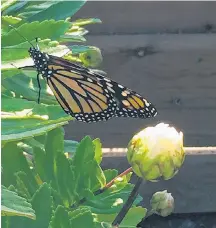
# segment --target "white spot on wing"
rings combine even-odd
[[[107,87],[108,90],[114,93],[116,92],[110,87]]]
[[[93,80],[89,78],[87,78],[87,81],[92,82],[93,82]]]

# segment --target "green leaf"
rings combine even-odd
[[[34,157],[34,161],[35,167],[34,167],[36,172],[39,176],[43,183],[44,182],[47,180],[46,169],[45,165],[46,163],[46,158],[45,151],[42,149],[38,147],[34,147],[33,150]],[[49,180],[48,181],[49,183]]]
[[[1,8],[1,12],[5,10],[15,3],[17,0],[2,0],[1,3],[2,3]]]
[[[96,138],[96,139],[92,141],[95,147],[95,160],[96,160],[98,164],[100,164],[102,160],[102,145],[99,138]]]
[[[56,168],[56,159],[57,155],[61,153],[62,155],[64,152],[64,144],[63,138],[64,140],[64,135],[62,129],[60,128],[58,128],[51,131],[47,134],[46,144],[45,145],[45,149],[46,153],[45,154],[46,158],[45,159],[46,175],[47,181],[51,182],[55,187]]]
[[[99,223],[95,224],[97,225],[96,228],[113,228],[112,224],[104,222]]]
[[[83,36],[79,35],[65,34],[67,35],[62,35],[60,41],[63,42],[85,42],[86,40]]]
[[[67,32],[68,35],[77,36],[83,36],[87,34],[88,34],[88,30],[85,29],[85,28],[77,26],[72,26]]]
[[[1,153],[2,159],[2,166],[3,170],[2,175],[2,183],[7,187],[11,185],[11,184],[15,186],[17,182],[16,179],[15,173],[22,171],[27,175],[28,179],[29,185],[31,185],[31,189],[34,189],[33,193],[37,188],[37,184],[35,179],[31,171],[27,161],[20,148],[19,149],[15,143],[7,143],[2,149],[2,155]]]
[[[99,19],[97,18],[89,18],[87,19],[79,19],[75,21],[72,22],[74,26],[82,26],[90,24],[101,23],[103,22]]]
[[[46,183],[44,183],[35,193],[31,201],[32,205],[32,207],[35,211],[36,216],[36,220],[31,220],[24,218],[11,217],[10,220],[10,227],[14,227],[21,228],[26,227],[33,228],[44,227],[44,228],[49,226],[49,223],[51,219],[52,214],[53,200],[51,194],[51,190],[50,186]]]
[[[2,69],[5,70],[12,70],[15,66],[18,73],[22,73],[22,69],[18,69],[19,67],[32,66],[35,64],[34,63],[28,52],[30,45],[28,42],[24,42],[19,44],[11,46],[3,47],[2,50],[2,62],[3,66]],[[43,40],[39,40],[38,43],[39,46],[41,51],[46,53],[49,54],[61,57],[70,51],[65,45],[61,45],[56,41],[52,41],[49,39],[45,39]],[[24,69],[23,68],[23,74],[25,70],[27,76],[28,70],[30,70],[34,71],[36,75],[37,74],[35,68],[34,68],[26,70]],[[31,42],[34,46],[37,44],[35,40]]]
[[[51,194],[51,190],[50,186],[46,183],[44,183],[35,193],[32,199],[32,206],[36,213],[36,222],[33,227],[37,228],[40,227],[48,227],[51,218],[52,212],[52,208],[53,200]]]
[[[35,219],[35,213],[33,209],[32,208],[31,204],[26,201],[27,200],[19,196],[15,192],[8,190],[5,186],[1,186],[1,214],[4,216],[23,216],[31,219]]]
[[[71,227],[80,228],[95,228],[95,223],[94,225],[93,217],[91,211],[87,208],[83,207],[81,208],[80,206],[80,208],[71,212],[69,212],[70,221]]]
[[[118,175],[118,171],[114,169],[106,169],[108,170],[104,170],[104,174],[106,179],[106,183],[110,182],[110,181],[116,177]]]
[[[22,197],[24,197],[29,200],[33,195],[38,187],[36,184],[36,179],[34,178],[35,185],[33,185],[31,184],[32,180],[30,179],[29,178],[25,172],[21,171],[15,173],[16,180],[17,184],[16,183],[17,191]]]
[[[65,157],[64,150],[63,132],[60,128],[49,132],[47,135],[45,147],[45,152],[38,147],[34,148],[35,168],[37,172],[42,180],[50,183],[52,187],[56,190],[61,197],[63,203],[67,208],[74,203],[76,195],[75,190],[75,184],[73,172],[70,166],[69,160]]]
[[[138,223],[146,216],[147,210],[146,208],[138,207],[133,207],[135,208],[130,208],[130,209],[123,220],[119,227],[120,228],[136,228]],[[112,224],[112,223],[117,215],[118,214],[94,214],[96,221],[101,222],[106,222]]]
[[[56,210],[53,217],[52,218],[50,223],[49,228],[61,228],[59,227],[66,228],[71,228],[68,213],[63,206],[59,205]]]
[[[129,174],[122,177],[117,178],[112,186],[104,191],[104,192],[92,198],[87,200],[83,205],[91,207],[90,208],[93,213],[102,214],[116,213],[119,212],[123,205],[125,203],[129,196],[133,188],[133,185],[128,183],[130,179],[131,174]],[[108,182],[116,176],[113,177],[113,174],[116,173],[115,170],[107,170],[103,173],[109,178]],[[138,196],[134,202],[134,205],[136,205],[142,200],[142,196]]]
[[[73,153],[74,154],[79,143],[77,141],[69,140],[64,140],[64,152],[69,153],[70,158],[72,155],[73,157]]]
[[[39,91],[38,84],[36,76],[37,74],[35,70],[31,71],[23,71],[15,69],[11,70],[3,71],[2,76],[2,85],[6,90],[2,92],[5,93],[10,90],[13,97],[20,98],[24,98],[31,101],[37,101]],[[57,105],[58,103],[52,92],[45,81],[45,80],[41,79],[40,82],[41,87],[41,91],[40,102],[46,104],[55,104]],[[26,74],[23,73],[26,72]]]
[[[60,193],[64,206],[69,207],[78,199],[78,193],[74,190],[76,190],[76,184],[74,174],[72,168],[71,168],[68,160],[64,154],[63,153],[59,153],[56,158],[56,178],[58,186],[58,192]]]
[[[4,16],[6,14],[14,14],[19,16],[25,19],[29,22],[36,21],[42,21],[48,19],[52,19],[59,20],[64,19],[73,15],[84,5],[85,1],[82,0],[78,1],[63,1],[59,0],[61,1],[40,1],[42,2],[34,1],[26,1],[26,3],[21,6],[17,4],[17,8],[16,8],[12,10],[9,8],[4,12]]]
[[[3,5],[2,10],[2,15],[15,15],[15,12],[21,8],[25,5],[26,5],[27,1],[23,1],[11,0],[6,0]]]
[[[129,196],[133,188],[133,186],[128,184],[126,187],[118,191],[116,188],[114,192],[111,187],[110,189],[109,189],[104,192],[103,193],[96,196],[92,199],[87,199],[89,200],[82,205],[88,206],[90,207],[92,212],[95,213],[100,213],[104,214],[115,213],[119,212],[123,205],[125,203]],[[142,198],[139,196],[138,196],[134,203],[134,205],[138,204],[141,200]]]
[[[72,119],[72,117],[64,113],[64,112],[60,106],[49,106],[28,101],[21,99],[13,98],[15,99],[9,99],[3,98],[2,101],[2,141],[15,141],[38,135],[41,135],[59,126],[61,126],[67,123],[67,121]]]
[[[72,52],[72,54],[79,54],[85,52],[89,50],[91,50],[95,47],[91,46],[79,45],[69,45],[69,42],[68,45],[67,43],[68,49],[69,47]]]
[[[2,23],[4,26],[8,25],[6,26],[13,25],[14,25],[20,22],[22,19],[21,18],[5,15],[7,16],[3,16],[1,17],[2,21]]]
[[[76,152],[73,158],[74,174],[76,178],[77,187],[77,191],[80,195],[81,196],[85,196],[85,189],[89,189],[89,190],[93,191],[97,190],[105,185],[105,177],[99,165],[95,159],[95,149],[92,141],[91,138],[87,136],[82,140],[81,141],[77,148]]]
[[[27,152],[29,154],[33,155],[33,148],[37,147],[43,150],[44,150],[44,144],[41,143],[35,139],[36,137],[35,138],[31,138],[25,139],[21,142],[18,144],[16,144],[20,147],[22,147],[23,151]]]
[[[5,15],[7,16],[3,16],[1,17],[2,21],[2,25],[1,23],[2,27],[1,30],[3,35],[8,32],[10,31],[8,30],[12,29],[8,26],[11,25],[16,26],[17,23],[18,25],[19,21],[20,23],[22,19],[21,18]]]
[[[8,33],[3,35],[2,38],[2,47],[11,46],[26,42],[23,38],[24,37],[29,41],[35,40],[35,37],[39,37],[43,40],[48,38],[52,40],[56,40],[62,35],[71,27],[71,23],[69,22],[64,21],[46,20],[47,21],[39,22],[37,21],[29,23],[26,23],[16,29],[18,30],[16,31],[12,28]],[[21,34],[23,35],[21,37],[17,32],[18,31]]]

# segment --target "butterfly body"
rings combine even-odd
[[[40,51],[38,47],[37,48],[31,47],[29,53],[35,64],[39,76],[40,73],[48,84],[55,96],[57,100],[65,112],[69,114],[79,121],[86,122],[95,122],[107,120],[113,117],[123,117],[146,118],[154,117],[157,113],[155,107],[141,96],[135,92],[123,86],[101,74],[83,66],[73,63],[62,58],[46,54]]]

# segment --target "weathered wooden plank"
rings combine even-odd
[[[156,107],[159,113],[157,117],[149,120],[127,119],[120,118],[111,120],[107,122],[92,124],[86,124],[71,122],[69,126],[66,126],[66,137],[80,140],[86,133],[94,137],[101,137],[104,147],[125,147],[133,134],[150,124],[155,124],[161,121],[170,123],[182,130],[185,136],[185,145],[190,146],[199,146],[216,145],[216,66],[215,62],[216,56],[216,35],[212,34],[201,35],[129,35],[107,36],[88,36],[88,43],[100,47],[104,58],[102,69],[106,71],[111,78],[147,97]]]
[[[167,189],[169,193],[170,191],[175,199],[175,213],[183,213],[216,212],[216,172],[214,172],[216,165],[216,148],[186,148],[187,154],[183,165],[179,172],[175,177],[168,181],[161,181],[154,183],[148,182],[141,186],[139,193],[143,196],[144,201],[142,203],[143,206],[148,206],[149,201],[151,197],[154,192],[163,190]],[[105,153],[106,155],[103,160],[102,165],[105,169],[109,168],[113,168],[118,169],[120,173],[129,167],[129,165],[124,152],[119,154],[113,149],[112,153],[108,152]]]
[[[91,26],[90,30],[91,34],[133,34],[156,33],[179,33],[184,32],[189,33],[215,31],[216,19],[215,14],[216,6],[216,2],[212,1],[211,2],[185,1],[120,1],[88,1],[82,8],[72,19],[95,17],[100,18],[104,23],[100,25]]]

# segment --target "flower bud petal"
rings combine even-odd
[[[169,215],[173,212],[174,208],[174,199],[171,194],[172,193],[167,193],[166,189],[165,191],[157,192],[155,194],[154,193],[150,202],[152,209],[153,212],[161,216],[165,217]]]
[[[185,155],[183,144],[183,136],[182,132],[178,132],[175,128],[169,126],[168,124],[161,123],[153,127],[148,127],[141,131],[133,137],[128,146],[127,156],[128,162],[132,165],[133,170],[138,176],[151,181],[156,181],[160,177],[166,180],[170,179],[176,174],[183,163]]]

